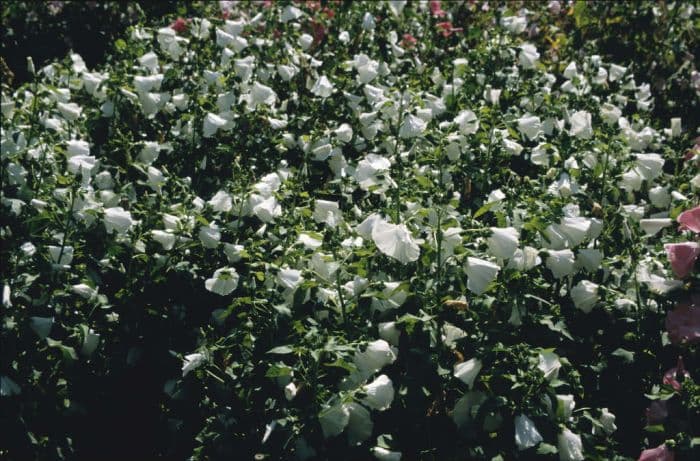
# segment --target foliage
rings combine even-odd
[[[697,340],[674,329],[679,317],[693,332],[699,282],[695,259],[684,274],[668,245],[696,245],[700,151],[691,145],[696,129],[685,120],[659,118],[650,87],[635,79],[632,70],[589,52],[565,61],[528,34],[528,19],[509,5],[481,13],[474,2],[275,3],[221,2],[221,12],[151,25],[139,23],[116,41],[104,66],[87,66],[79,54],[29,71],[30,82],[2,91],[2,264],[0,454],[11,459],[231,459],[523,459],[600,460],[636,458],[642,448],[666,444],[678,460],[693,459],[697,450]],[[644,409],[657,401],[667,402],[665,418],[645,421]],[[582,28],[585,15],[575,3],[572,15]]]

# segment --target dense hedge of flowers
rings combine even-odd
[[[0,453],[13,459],[190,457],[194,459],[561,459],[692,459],[697,455],[700,388],[696,383],[700,329],[698,290],[700,147],[691,143],[696,130],[679,119],[649,120],[654,101],[650,87],[624,67],[595,56],[554,64],[527,38],[527,14],[500,9],[495,23],[467,46],[468,28],[452,24],[453,15],[469,13],[471,2],[262,2],[253,7],[221,1],[223,17],[180,19],[161,28],[136,27],[119,43],[109,66],[89,70],[80,56],[31,71],[32,82],[2,94],[2,361],[0,365],[2,439]]]

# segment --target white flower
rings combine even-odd
[[[298,235],[297,243],[303,244],[306,249],[315,250],[322,246],[323,241],[321,236],[315,236],[308,233],[302,233]]]
[[[382,293],[384,299],[374,298],[372,300],[371,308],[372,312],[377,311],[382,313],[390,309],[395,309],[401,306],[406,300],[408,296],[405,290],[401,288],[401,284],[398,282],[384,282],[385,287]]]
[[[586,280],[582,280],[572,289],[570,294],[575,306],[579,309],[586,313],[590,312],[596,304],[598,300],[598,285],[592,282]]]
[[[355,402],[352,402],[342,405],[349,412],[349,418],[347,428],[348,444],[352,446],[358,445],[367,440],[371,437],[373,430],[373,423],[371,419],[369,411],[363,406]]]
[[[507,29],[510,33],[515,34],[520,34],[524,32],[527,26],[527,18],[523,16],[505,16],[501,18],[501,26]]]
[[[368,12],[365,12],[362,22],[362,28],[367,31],[371,31],[375,29],[376,24],[375,20],[372,14]]]
[[[97,292],[97,290],[84,283],[72,285],[70,290],[84,299],[89,299],[93,297]]]
[[[454,119],[454,123],[458,125],[461,134],[466,135],[476,133],[479,127],[479,122],[474,112],[470,110],[464,110],[459,113]]]
[[[394,390],[392,380],[385,375],[379,375],[372,383],[363,386],[362,390],[367,396],[362,401],[364,404],[373,409],[381,411],[386,410],[391,404],[394,398]]]
[[[251,88],[250,97],[250,103],[253,109],[254,108],[261,104],[271,106],[275,104],[277,97],[276,93],[269,87],[261,84],[256,81]]]
[[[158,71],[158,59],[157,54],[152,51],[145,54],[138,59],[140,65],[144,67],[152,72]]]
[[[347,143],[351,141],[353,135],[353,131],[351,126],[346,123],[342,123],[338,128],[334,130],[334,132],[338,140],[343,143]]]
[[[291,5],[286,6],[280,15],[280,21],[284,23],[295,20],[301,17],[304,13],[298,8]]]
[[[334,87],[327,77],[324,75],[317,79],[312,88],[311,93],[322,98],[327,98],[331,96],[333,92]]]
[[[510,139],[504,138],[503,143],[506,151],[512,156],[519,156],[524,149],[522,145]]]
[[[562,432],[558,437],[558,448],[560,461],[583,461],[584,459],[582,443],[580,436],[572,432],[565,427]]]
[[[336,404],[336,405],[326,408],[320,412],[318,417],[320,422],[324,438],[328,438],[341,434],[347,425],[348,425],[350,417],[350,413],[347,406],[340,404]]]
[[[616,106],[612,104],[608,103],[601,104],[600,113],[603,121],[609,125],[612,125],[618,122],[623,112]]]
[[[571,126],[570,130],[570,134],[582,139],[587,139],[591,138],[593,134],[591,114],[586,111],[577,111],[568,119]]]
[[[404,224],[395,225],[379,219],[374,225],[372,231],[372,238],[378,249],[384,254],[399,261],[404,264],[416,261],[420,255],[420,249],[417,242]]]
[[[472,390],[474,382],[482,367],[482,362],[476,358],[472,358],[472,359],[459,363],[454,366],[453,373],[454,376],[466,384]]]
[[[220,189],[207,203],[212,207],[214,211],[219,212],[229,212],[232,208],[232,197],[226,192]]]
[[[228,124],[228,120],[225,119],[213,113],[208,113],[205,117],[203,123],[203,137],[211,137],[220,129],[224,128]]]
[[[552,272],[555,278],[560,279],[573,273],[575,260],[574,253],[569,249],[565,249],[557,251],[553,250],[548,251],[549,255],[546,260],[546,265]]]
[[[391,451],[387,449],[382,447],[376,446],[371,449],[375,458],[379,461],[401,461],[402,452]]]
[[[533,421],[525,415],[520,415],[515,417],[515,441],[519,450],[524,450],[535,446],[544,440],[543,438],[537,429]]]
[[[286,400],[290,401],[293,400],[297,393],[298,389],[296,385],[292,382],[289,382],[284,388],[284,392]]]
[[[472,257],[468,257],[465,267],[465,272],[468,277],[467,288],[471,291],[478,295],[483,294],[486,290],[489,284],[495,279],[500,268],[497,264],[481,259]]]
[[[569,394],[560,395],[556,395],[557,405],[557,417],[562,421],[568,421],[572,416],[576,403],[573,395]]]
[[[622,78],[627,71],[627,68],[615,64],[611,64],[609,69],[610,81],[614,82],[615,81]]]
[[[385,157],[375,154],[368,154],[365,158],[358,163],[354,176],[362,189],[368,191],[377,186],[382,186],[384,182],[379,176],[383,174],[389,170],[391,166],[391,162]]]
[[[205,287],[207,290],[225,297],[237,288],[239,280],[239,276],[237,272],[234,268],[224,267],[216,270],[210,279],[205,280]]]
[[[382,322],[378,324],[378,330],[380,338],[386,341],[395,346],[398,346],[401,332],[397,327],[396,322],[390,321],[392,322]]]
[[[53,325],[54,321],[54,317],[30,317],[30,328],[36,333],[39,338],[43,340],[49,335]]]
[[[337,202],[322,200],[316,200],[313,215],[313,219],[318,223],[324,223],[333,229],[342,222],[342,213],[341,213]]]
[[[366,378],[380,370],[385,366],[392,363],[396,360],[396,351],[385,341],[381,339],[369,343],[364,352],[356,352],[353,359],[354,364],[356,365],[360,374]]]
[[[71,246],[65,246],[61,247],[57,246],[47,246],[52,262],[55,264],[65,267],[70,265],[72,261],[74,252],[74,248]]]
[[[86,334],[84,338],[83,343],[81,347],[81,354],[88,357],[92,355],[99,345],[100,335],[96,333],[91,329],[89,329]]]
[[[264,199],[261,195],[253,194],[249,198],[249,203],[252,209],[252,212],[262,221],[266,223],[273,221],[274,218],[282,215],[282,209],[274,195]]]
[[[531,69],[535,67],[541,54],[537,53],[537,49],[534,45],[527,43],[520,46],[519,61],[521,66],[525,69]]]
[[[310,268],[318,274],[323,280],[331,281],[333,276],[339,268],[340,264],[334,261],[330,255],[326,255],[318,252],[314,253],[309,264]]]
[[[514,227],[500,228],[492,227],[491,230],[492,234],[487,241],[490,253],[497,258],[503,259],[507,259],[513,256],[519,245],[519,233]]]
[[[162,186],[166,183],[166,179],[163,173],[158,169],[154,167],[149,166],[147,170],[148,179],[146,184],[155,192],[161,195]]]
[[[183,377],[187,375],[190,372],[196,369],[206,362],[206,358],[204,354],[200,353],[194,353],[185,356],[183,362],[182,371]]]
[[[549,380],[556,379],[558,376],[559,370],[562,366],[558,355],[551,351],[546,350],[539,353],[538,358],[538,368],[543,372],[545,379]]]
[[[649,199],[653,206],[657,208],[665,208],[669,206],[671,202],[671,195],[666,187],[660,186],[656,186],[648,190]]]
[[[577,267],[583,267],[586,271],[591,272],[595,272],[600,269],[600,265],[602,260],[602,254],[599,249],[586,248],[578,250],[576,261]]]
[[[19,385],[18,385],[10,378],[8,376],[0,375],[0,397],[9,397],[13,395],[17,395],[21,394],[21,389]]]
[[[287,289],[294,290],[304,279],[301,274],[301,271],[289,268],[280,270],[277,276],[278,283],[283,287]]]
[[[518,130],[530,140],[536,139],[542,131],[542,126],[541,121],[539,117],[527,114],[517,120],[518,124]]]
[[[299,37],[298,42],[301,47],[304,51],[308,50],[311,46],[313,42],[313,36],[305,33]]]
[[[80,140],[68,140],[67,143],[67,154],[68,158],[78,155],[89,156],[90,154],[90,146],[88,142]]]
[[[204,226],[200,229],[198,234],[200,241],[205,248],[215,248],[218,246],[221,236],[218,226],[214,223],[207,226]]]
[[[538,254],[538,249],[527,246],[522,249],[517,249],[514,253],[509,262],[508,267],[514,269],[521,271],[526,271],[531,269],[540,264],[541,264],[541,259]]]
[[[224,243],[224,252],[227,258],[230,263],[235,263],[241,260],[244,247],[243,245],[227,243]]]
[[[659,218],[655,219],[641,219],[639,222],[640,226],[644,232],[648,235],[652,236],[658,233],[663,228],[671,226],[672,222],[671,218]]]
[[[601,416],[599,420],[603,427],[603,429],[606,433],[610,434],[616,431],[617,427],[615,424],[615,420],[616,418],[614,414],[610,412],[607,408],[601,408]]]
[[[661,155],[656,153],[650,153],[646,154],[636,154],[636,167],[635,169],[643,179],[650,181],[660,176],[663,172],[663,166],[665,162]]]
[[[152,239],[161,244],[163,250],[168,251],[172,249],[176,241],[176,236],[171,233],[161,230],[152,230],[151,233]]]
[[[281,77],[283,81],[287,82],[291,80],[296,74],[296,68],[292,66],[283,65],[279,64],[277,67],[277,74]]]
[[[411,138],[416,137],[422,134],[425,130],[427,126],[427,122],[416,116],[409,114],[404,119],[399,130],[399,137],[403,139]]]
[[[118,234],[122,234],[128,231],[135,223],[128,211],[126,211],[121,207],[114,207],[112,208],[108,208],[104,210],[104,223],[107,233],[117,232]]]
[[[379,62],[371,59],[365,54],[361,54],[354,57],[353,64],[358,73],[357,79],[360,84],[365,84],[371,82],[378,74],[379,66]]]
[[[408,3],[407,0],[388,0],[387,2],[390,9],[395,16],[401,16],[403,10],[407,3]]]
[[[63,103],[59,102],[57,105],[58,109],[66,120],[73,121],[77,120],[80,116],[82,112],[82,108],[75,103]]]

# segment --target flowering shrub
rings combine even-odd
[[[697,233],[698,150],[688,152],[692,131],[680,119],[650,120],[653,95],[627,68],[593,55],[557,65],[526,37],[527,18],[508,11],[468,47],[468,29],[453,21],[468,4],[391,1],[370,3],[264,2],[253,6],[221,1],[221,17],[175,19],[155,28],[135,26],[104,68],[89,69],[78,54],[31,72],[33,81],[2,95],[2,361],[0,371],[3,441],[0,453],[16,459],[98,458],[287,459],[628,459],[689,459],[693,457],[700,393],[692,378],[698,369],[696,301],[673,308],[698,291]]]

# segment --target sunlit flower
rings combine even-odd
[[[468,289],[478,295],[483,294],[487,289],[489,284],[496,279],[497,274],[500,270],[500,266],[494,263],[481,259],[472,257],[468,257],[465,267],[465,272],[468,276],[467,287]]]
[[[420,255],[420,249],[417,242],[413,237],[411,233],[406,226],[402,224],[396,225],[381,220],[376,222],[372,230],[372,239],[382,253],[404,264],[416,261]]]
[[[362,391],[367,395],[362,401],[364,404],[373,409],[381,411],[386,410],[391,404],[394,398],[394,390],[392,382],[386,375],[381,375],[372,382],[362,387]]]
[[[536,428],[534,423],[531,419],[524,415],[520,415],[515,417],[515,441],[519,450],[524,450],[535,446],[544,440],[543,438]]]
[[[561,461],[583,461],[584,459],[582,442],[580,436],[572,432],[568,428],[564,428],[562,432],[558,436],[558,443],[559,457]]]
[[[599,286],[592,282],[585,280],[581,280],[571,291],[571,297],[576,307],[586,313],[589,313],[595,306],[598,301],[598,292]]]
[[[473,388],[474,382],[482,367],[482,362],[476,358],[472,358],[472,359],[459,363],[454,366],[453,375],[467,385],[471,389]]]
[[[226,296],[232,292],[238,287],[239,276],[235,268],[225,267],[216,270],[211,277],[205,281],[205,287],[207,290],[222,296]]]
[[[194,353],[185,356],[183,361],[182,372],[183,377],[192,371],[200,367],[204,363],[206,362],[206,356],[201,353]]]

